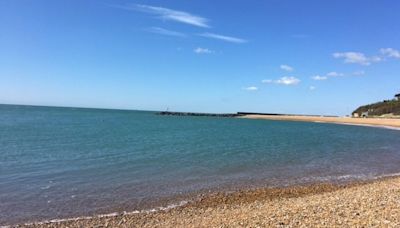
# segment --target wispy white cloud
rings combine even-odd
[[[283,64],[279,66],[281,67],[280,68],[283,70],[290,72],[294,70],[294,68],[288,65]]]
[[[312,91],[316,89],[316,87],[314,86],[310,86],[309,89],[310,90]]]
[[[352,52],[345,52],[341,53],[334,53],[333,56],[335,58],[344,58],[344,61],[347,63],[358,63],[364,65],[369,65],[370,63],[366,56],[362,53]]]
[[[203,17],[192,14],[188,12],[175,10],[167,8],[155,6],[147,5],[133,4],[129,4],[127,5],[123,5],[115,6],[115,7],[123,9],[128,10],[138,11],[150,14],[156,15],[159,19],[173,21],[191,25],[199,27],[207,28],[210,27],[208,23],[209,21],[208,19]]]
[[[334,72],[330,72],[325,75],[328,77],[337,77],[344,76],[344,74],[342,73]]]
[[[148,28],[147,31],[150,32],[159,34],[163,35],[172,36],[181,37],[185,37],[187,36],[183,33],[178,32],[158,27],[150,27],[152,28]]]
[[[311,77],[313,78],[311,79],[320,81],[323,80],[327,80],[328,78],[329,77],[325,76],[316,75]]]
[[[371,56],[367,56],[363,53],[359,52],[340,52],[334,53],[332,54],[334,58],[343,58],[345,63],[352,63],[364,65],[370,65],[373,63],[380,62],[385,60],[388,58],[396,58],[400,59],[400,51],[393,48],[381,48],[379,51],[379,55]]]
[[[334,71],[330,72],[329,72],[324,75],[317,75],[310,77],[314,80],[320,81],[330,79],[328,78],[335,77],[341,77],[345,76],[345,74],[336,72]]]
[[[257,91],[258,89],[259,88],[254,86],[251,86],[243,88],[244,90],[251,91]]]
[[[211,54],[215,52],[207,48],[203,48],[199,47],[193,50],[196,54]]]
[[[262,80],[262,83],[270,84],[274,83],[274,84],[291,85],[296,85],[300,83],[300,79],[297,78],[292,76],[284,76],[279,79],[275,80],[270,79],[266,79]]]
[[[301,82],[300,81],[299,79],[291,76],[287,76],[283,77],[277,80],[276,81],[277,84],[290,85],[296,85]]]
[[[338,53],[333,53],[333,57],[336,58],[343,58],[345,63],[351,63],[365,65],[369,65],[374,62],[379,62],[383,60],[381,57],[377,56],[368,57],[364,54],[360,52],[336,52]]]
[[[392,48],[381,48],[380,51],[380,53],[386,57],[400,58],[400,51]]]
[[[273,83],[274,81],[270,79],[265,79],[261,81],[263,82],[261,83],[268,83],[266,84],[270,83]]]
[[[352,73],[352,75],[357,76],[361,76],[365,74],[365,71],[356,71]]]
[[[248,42],[247,40],[235,37],[228,36],[222,35],[211,33],[203,33],[198,35],[204,37],[209,38],[216,39],[228,42],[235,43],[244,43]]]
[[[358,71],[356,71],[352,73],[346,74],[333,71],[325,74],[326,75],[317,75],[310,77],[314,80],[320,81],[324,80],[328,80],[330,78],[340,77],[351,76],[361,76],[365,74],[366,73],[362,70]]]

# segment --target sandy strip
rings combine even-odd
[[[308,186],[303,186],[275,189],[262,189],[250,191],[245,191],[228,194],[218,194],[183,207],[152,213],[147,213],[124,215],[119,215],[111,217],[96,218],[45,224],[34,224],[26,227],[400,227],[400,177],[393,177],[367,183],[356,183],[345,185],[319,184]]]
[[[283,115],[247,115],[239,118],[260,119],[274,120],[297,121],[314,122],[335,123],[344,124],[363,125],[378,126],[382,126],[400,128],[400,119],[380,118],[361,118],[339,117],[335,117],[313,116],[305,116],[297,115],[299,116]]]

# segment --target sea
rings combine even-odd
[[[197,196],[216,192],[269,187],[281,187],[320,182],[339,182],[376,179],[380,177],[397,175],[400,171],[400,131],[395,129],[322,123],[279,121],[236,118],[182,116],[162,116],[155,112],[141,111],[5,105],[0,105],[0,225],[8,225],[103,214],[160,210],[189,202]]]

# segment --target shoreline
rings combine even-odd
[[[253,214],[257,214],[259,209],[265,210],[268,215],[259,220],[269,226],[290,225],[297,225],[301,224],[310,225],[323,224],[318,220],[313,219],[314,223],[297,218],[296,224],[291,223],[291,216],[287,216],[287,212],[281,210],[281,204],[289,207],[285,209],[291,211],[293,206],[300,201],[303,207],[292,216],[309,212],[303,208],[311,206],[328,209],[336,203],[325,208],[327,201],[324,195],[329,195],[332,200],[339,200],[341,206],[345,205],[347,210],[356,200],[358,204],[366,203],[371,206],[365,210],[370,215],[376,209],[370,201],[375,198],[374,202],[380,203],[380,197],[400,199],[400,177],[398,173],[369,180],[361,180],[344,183],[324,182],[291,186],[286,187],[261,188],[228,192],[217,192],[201,196],[197,200],[185,202],[172,206],[150,210],[114,213],[92,216],[62,219],[57,219],[40,222],[29,223],[9,226],[10,227],[83,227],[91,226],[120,227],[152,227],[156,226],[171,227],[187,227],[232,225],[249,226],[254,225]],[[397,202],[394,209],[399,220],[393,220],[400,226],[400,206]],[[240,212],[240,223],[238,223],[235,214]],[[370,190],[378,191],[378,194],[367,193]],[[231,220],[221,220],[225,216],[231,217]],[[277,220],[282,214],[284,222]],[[365,219],[361,216],[357,224]],[[391,221],[386,218],[381,221]],[[347,194],[351,197],[343,197]],[[330,222],[324,225],[332,225]],[[350,224],[345,222],[339,224]],[[333,215],[328,213],[328,217]],[[374,215],[379,217],[379,213]],[[390,191],[394,190],[395,194]]]
[[[342,117],[320,116],[314,116],[292,115],[255,115],[249,114],[251,115],[245,115],[237,118],[254,119],[274,120],[287,121],[310,122],[319,123],[323,123],[342,124],[358,126],[377,127],[381,127],[391,129],[400,130],[400,119],[380,118],[360,118]]]

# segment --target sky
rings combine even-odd
[[[400,92],[400,0],[300,0],[246,0],[193,1],[181,0],[162,1],[150,0],[0,0],[0,104],[17,104],[150,110],[163,110],[224,113],[237,111],[302,114],[347,115],[361,105],[392,98],[394,94]]]

